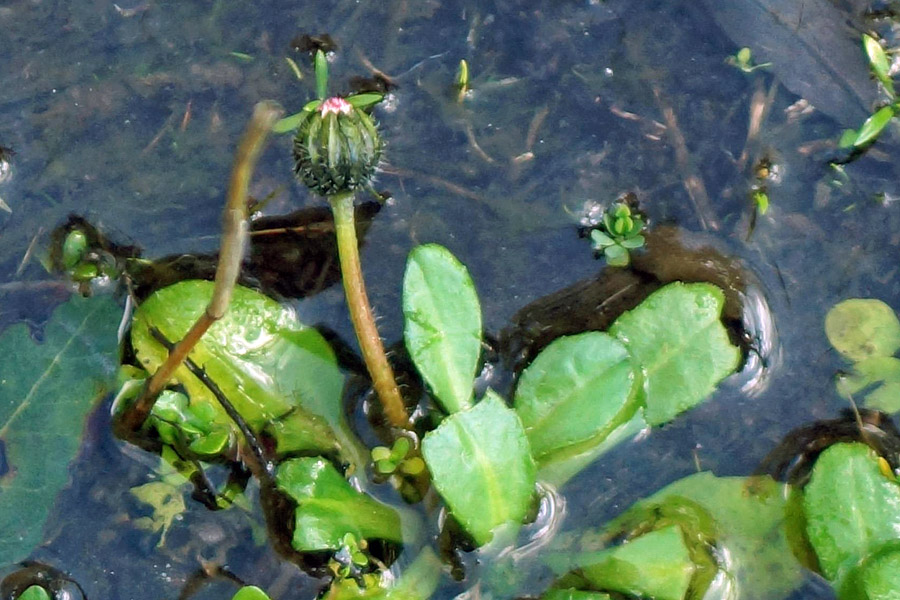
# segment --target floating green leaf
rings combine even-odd
[[[638,408],[638,387],[632,362],[624,345],[615,338],[601,332],[589,332],[578,335],[560,338],[545,348],[523,372],[517,386],[514,405],[526,430],[533,455],[539,465],[546,461],[552,461],[554,454],[562,452],[568,455],[584,451],[603,441],[611,431],[631,418]]]
[[[656,291],[634,309],[620,316],[610,328],[610,332],[621,340],[644,372],[646,395],[645,417],[650,425],[659,425],[705,400],[723,378],[732,373],[738,365],[740,353],[730,342],[726,331],[720,320],[724,299],[722,291],[713,285],[701,283],[690,284],[672,283]]]
[[[270,600],[269,596],[259,588],[254,586],[245,586],[233,596],[232,600]]]
[[[455,413],[444,420],[438,428],[426,434],[422,443],[423,456],[432,474],[433,484],[444,499],[455,517],[479,546],[491,540],[495,529],[506,524],[519,525],[531,506],[535,483],[535,468],[525,431],[517,414],[495,393],[489,390],[484,399],[472,408]]]
[[[825,320],[825,331],[829,341],[835,349],[848,359],[854,362],[877,356],[892,356],[900,347],[900,321],[890,306],[876,299],[853,298],[840,302],[829,311]]]
[[[900,411],[900,359],[892,356],[874,356],[853,364],[853,373],[839,377],[837,384],[838,392],[851,398],[859,392],[867,388],[875,387],[865,395],[865,403],[867,407],[891,413]]]
[[[714,520],[717,547],[728,550],[728,577],[741,592],[740,600],[768,600],[785,597],[802,582],[802,572],[789,547],[784,527],[786,486],[766,477],[749,478],[737,477],[717,477],[708,472],[701,472],[675,482],[652,496],[647,502],[662,503],[667,498],[685,498],[703,507]]]
[[[109,298],[86,299],[73,297],[55,311],[44,329],[41,343],[36,343],[25,323],[12,326],[0,336],[0,353],[4,358],[0,387],[0,445],[4,451],[8,470],[0,479],[0,564],[11,564],[22,560],[40,542],[43,525],[58,493],[68,481],[68,463],[74,458],[80,443],[85,417],[98,400],[108,392],[113,382],[117,357],[116,329],[121,318],[121,309]]]
[[[549,555],[546,559],[549,565],[560,574],[577,568],[580,574],[585,565],[604,562],[615,548],[606,548],[607,543],[625,536],[639,535],[623,547],[640,539],[645,531],[659,531],[672,526],[679,528],[682,535],[679,539],[671,535],[660,539],[675,546],[664,552],[677,557],[685,544],[692,563],[691,589],[700,597],[708,597],[726,581],[726,589],[740,590],[740,600],[768,600],[785,597],[802,582],[802,572],[788,544],[784,528],[786,487],[768,478],[718,478],[705,471],[679,480],[633,506],[598,532],[586,531],[577,542],[568,544],[565,552]],[[591,589],[615,590],[605,578],[591,578]],[[662,566],[679,564],[664,560]],[[571,586],[566,576],[562,581]],[[713,544],[717,551],[709,552]]]
[[[637,537],[621,545],[601,551],[581,564],[581,571],[584,577],[597,588],[629,594],[640,597],[650,597],[660,600],[684,600],[694,572],[694,566],[682,533],[678,526],[672,525]]]
[[[51,596],[49,594],[44,588],[37,585],[33,585],[28,588],[18,596],[17,600],[51,600]]]
[[[821,454],[815,464],[811,478],[804,490],[804,508],[807,524],[806,530],[809,540],[817,555],[822,572],[828,580],[839,581],[857,563],[876,551],[885,544],[897,539],[900,528],[900,485],[882,472],[877,455],[868,446],[860,443],[840,443],[830,447]]]
[[[480,308],[474,285],[465,267],[444,247],[434,244],[417,247],[410,253],[403,282],[403,310],[405,321],[405,341],[411,357],[420,373],[444,408],[451,413],[471,407],[473,383],[481,349],[482,324]]]
[[[894,116],[894,108],[891,106],[884,106],[869,117],[860,128],[853,146],[861,147],[865,145],[879,136],[881,132],[889,123]]]
[[[229,310],[223,318],[212,325],[190,354],[191,359],[205,370],[251,427],[258,432],[271,423],[287,417],[293,422],[293,429],[272,428],[280,451],[314,448],[325,454],[339,449],[344,459],[360,467],[366,460],[346,422],[342,407],[343,375],[339,372],[333,350],[318,332],[299,323],[294,313],[266,296],[240,286],[235,289]],[[155,371],[169,353],[149,332],[154,326],[170,341],[180,340],[207,306],[212,293],[213,281],[184,281],[157,291],[146,300],[136,312],[132,329],[132,345],[141,364],[149,373]],[[175,379],[185,387],[194,414],[200,404],[212,406],[216,424],[233,427],[232,422],[206,386],[183,366],[175,372]],[[304,441],[296,438],[303,433],[309,434]]]
[[[297,502],[295,514],[295,527],[292,545],[298,552],[311,552],[341,549],[345,535],[349,533],[359,540],[385,540],[401,544],[403,538],[399,515],[391,508],[376,501],[362,492],[356,490],[337,471],[331,463],[320,458],[298,458],[285,461],[279,465],[276,476],[277,486]]]

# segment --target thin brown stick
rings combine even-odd
[[[659,88],[654,85],[652,89],[659,109],[662,113],[666,124],[668,136],[675,152],[676,162],[681,172],[683,185],[691,200],[700,223],[704,230],[718,230],[719,226],[703,181],[696,173],[690,162],[690,156],[685,139],[678,125],[677,118],[673,109],[664,99]]]
[[[214,291],[209,304],[182,340],[178,342],[158,370],[148,379],[135,403],[122,415],[119,425],[125,432],[134,432],[141,428],[161,392],[190,352],[212,324],[223,316],[227,308],[240,271],[247,235],[247,199],[250,178],[265,141],[274,123],[282,114],[280,107],[271,102],[261,102],[256,105],[254,112],[235,153],[223,217],[223,236],[216,273]]]

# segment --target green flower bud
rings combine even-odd
[[[326,196],[358,189],[370,183],[381,156],[382,144],[376,126],[371,117],[342,98],[334,97],[325,100],[314,110],[305,115],[298,127],[293,146],[296,176],[315,193]]]

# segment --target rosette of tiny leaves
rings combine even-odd
[[[595,251],[604,255],[609,265],[614,266],[627,266],[630,261],[629,251],[642,247],[646,241],[641,233],[646,225],[641,216],[632,212],[630,207],[624,203],[616,203],[604,213],[602,222],[598,228],[591,231],[591,238]]]

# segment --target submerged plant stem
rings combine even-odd
[[[350,314],[365,363],[372,379],[375,390],[387,419],[392,426],[409,429],[409,418],[376,327],[371,307],[367,297],[360,264],[356,232],[354,208],[354,195],[351,191],[328,196],[334,215],[335,225],[343,284]]]
[[[274,102],[260,102],[256,106],[236,151],[231,173],[223,218],[223,236],[216,273],[214,292],[209,304],[182,340],[178,342],[158,370],[148,379],[134,405],[122,416],[120,426],[126,433],[140,430],[161,392],[168,383],[174,373],[212,324],[223,316],[226,310],[239,274],[247,237],[247,201],[249,182],[254,168],[272,126],[283,112]]]

